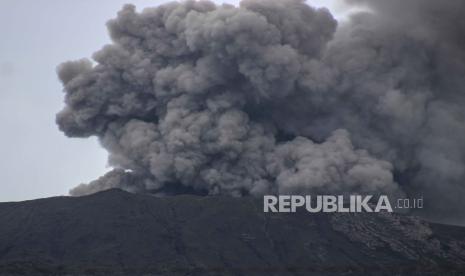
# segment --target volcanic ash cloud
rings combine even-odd
[[[71,191],[71,195],[83,195],[115,187],[135,192],[165,193],[185,191],[202,194],[259,195],[267,193],[359,193],[424,196],[431,216],[459,216],[463,209],[465,157],[465,93],[465,37],[464,4],[460,0],[440,1],[347,1],[353,5],[366,4],[371,11],[356,14],[339,26],[328,10],[313,8],[299,0],[245,0],[237,7],[204,1],[190,1],[166,4],[139,12],[127,4],[107,26],[113,42],[93,55],[94,63],[86,59],[62,63],[57,70],[65,92],[65,107],[56,117],[61,130],[69,137],[97,136],[109,154],[109,163],[116,169],[88,184],[82,184]]]

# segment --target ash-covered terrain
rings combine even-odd
[[[460,227],[431,224],[414,217],[385,213],[338,214],[300,212],[296,213],[263,213],[262,200],[251,197],[238,198],[215,196],[200,197],[191,195],[168,197],[128,193],[120,190],[109,190],[92,195],[81,197],[59,197],[12,203],[0,203],[0,275],[326,275],[331,274],[364,275],[426,275],[458,275],[465,270],[465,242],[464,229]]]

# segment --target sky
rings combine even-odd
[[[62,62],[90,56],[104,45],[110,42],[105,25],[107,20],[114,17],[119,9],[126,3],[135,4],[138,10],[169,1],[157,0],[101,0],[97,1],[85,0],[43,0],[39,1],[21,0],[0,0],[0,155],[0,171],[2,178],[0,185],[0,202],[24,200],[68,194],[69,189],[81,183],[86,183],[97,178],[107,171],[107,155],[95,138],[85,139],[68,138],[59,131],[55,123],[55,115],[63,106],[63,98],[62,87],[56,76],[56,66]],[[348,14],[348,8],[340,4],[342,0],[313,0],[308,2],[317,7],[327,6],[340,21]],[[215,1],[236,4],[240,1]]]

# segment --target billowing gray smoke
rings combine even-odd
[[[197,193],[242,195],[272,193],[385,193],[393,195],[424,196],[425,208],[430,216],[457,218],[464,214],[465,176],[465,4],[463,0],[438,1],[434,0],[348,0],[353,4],[368,4],[372,11],[356,14],[348,22],[338,25],[327,9],[315,9],[298,0],[244,0],[239,7],[227,5],[218,6],[206,1],[171,3],[137,13],[134,6],[126,5],[108,25],[113,42],[94,54],[96,65],[85,59],[59,65],[58,74],[64,85],[66,107],[56,116],[60,129],[71,137],[97,136],[110,155],[109,162],[115,169],[89,184],[76,187],[70,194],[82,195],[114,187],[136,192],[167,193],[181,191]]]

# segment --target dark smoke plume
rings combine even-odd
[[[110,155],[109,162],[115,169],[89,184],[80,185],[71,191],[71,195],[82,195],[114,187],[136,192],[170,193],[179,190],[205,194],[258,195],[266,193],[386,193],[392,195],[424,196],[426,216],[457,219],[463,214],[465,190],[465,19],[465,2],[461,0],[438,1],[434,0],[347,0],[354,5],[367,5],[371,11],[357,13],[339,26],[327,9],[315,9],[298,0],[243,0],[239,7],[215,4],[207,1],[190,1],[164,4],[138,13],[133,5],[127,5],[107,24],[113,42],[94,54],[95,65],[89,60],[67,62],[59,66],[58,74],[64,86],[66,107],[57,115],[58,125],[65,134],[72,137],[97,136]]]

